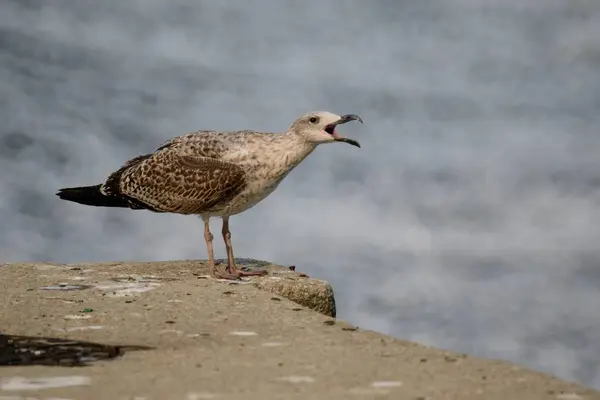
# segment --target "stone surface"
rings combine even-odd
[[[33,263],[0,265],[0,331],[6,335],[0,346],[20,346],[28,351],[17,357],[35,359],[37,363],[73,358],[80,354],[103,359],[82,367],[0,366],[0,399],[183,399],[455,399],[600,399],[599,392],[502,361],[477,358],[428,347],[357,328],[328,316],[335,314],[333,291],[327,283],[300,276],[282,267],[247,259],[248,268],[264,265],[272,274],[235,285],[208,278],[205,263],[198,261],[61,265]],[[115,358],[121,345],[135,346]],[[49,349],[58,349],[53,355]]]
[[[320,312],[327,316],[334,317],[336,316],[335,302],[333,288],[327,282],[316,279],[305,279],[289,276],[288,273],[281,277],[276,276],[269,279],[258,279],[254,280],[253,285],[257,288],[277,294],[313,310]]]

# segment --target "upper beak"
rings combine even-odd
[[[360,123],[364,123],[361,117],[355,114],[348,114],[343,116],[337,121],[329,124],[325,127],[325,131],[331,134],[336,141],[344,142],[360,148],[361,147],[358,141],[352,139],[346,138],[338,134],[335,130],[335,126],[342,124],[352,121],[359,121]]]

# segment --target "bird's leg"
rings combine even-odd
[[[231,234],[229,228],[229,217],[223,217],[222,233],[224,241],[226,246],[228,262],[227,268],[227,272],[232,275],[237,277],[246,276],[258,276],[267,274],[267,270],[249,271],[244,271],[237,269],[235,264],[233,250],[231,240]]]
[[[216,267],[214,258],[213,241],[213,235],[210,231],[209,223],[209,219],[204,220],[204,235],[206,243],[210,273],[212,276],[218,279],[228,279],[235,280],[239,279],[238,277],[227,273],[222,273],[218,271]]]
[[[206,244],[208,257],[208,262],[210,270],[210,274],[214,276],[217,272],[215,263],[214,259],[213,240],[213,234],[210,232],[209,219],[204,220],[204,236]]]

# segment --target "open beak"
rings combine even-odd
[[[357,115],[353,114],[344,115],[337,121],[327,125],[325,128],[326,132],[332,135],[335,141],[344,142],[360,148],[360,144],[356,141],[352,139],[346,138],[338,134],[335,130],[336,126],[342,124],[352,121],[359,121],[360,123],[364,123],[361,117]]]

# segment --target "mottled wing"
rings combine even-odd
[[[175,137],[167,141],[154,151],[157,152],[166,150],[175,151],[180,154],[185,155],[191,155],[219,159],[224,151],[227,149],[227,141],[223,142],[223,137],[214,131],[205,131],[198,131]]]
[[[157,211],[187,214],[200,214],[230,200],[242,190],[246,184],[244,171],[234,164],[213,158],[188,155],[181,155],[173,151],[158,151],[142,161],[124,170],[119,180],[119,192],[140,202]]]

